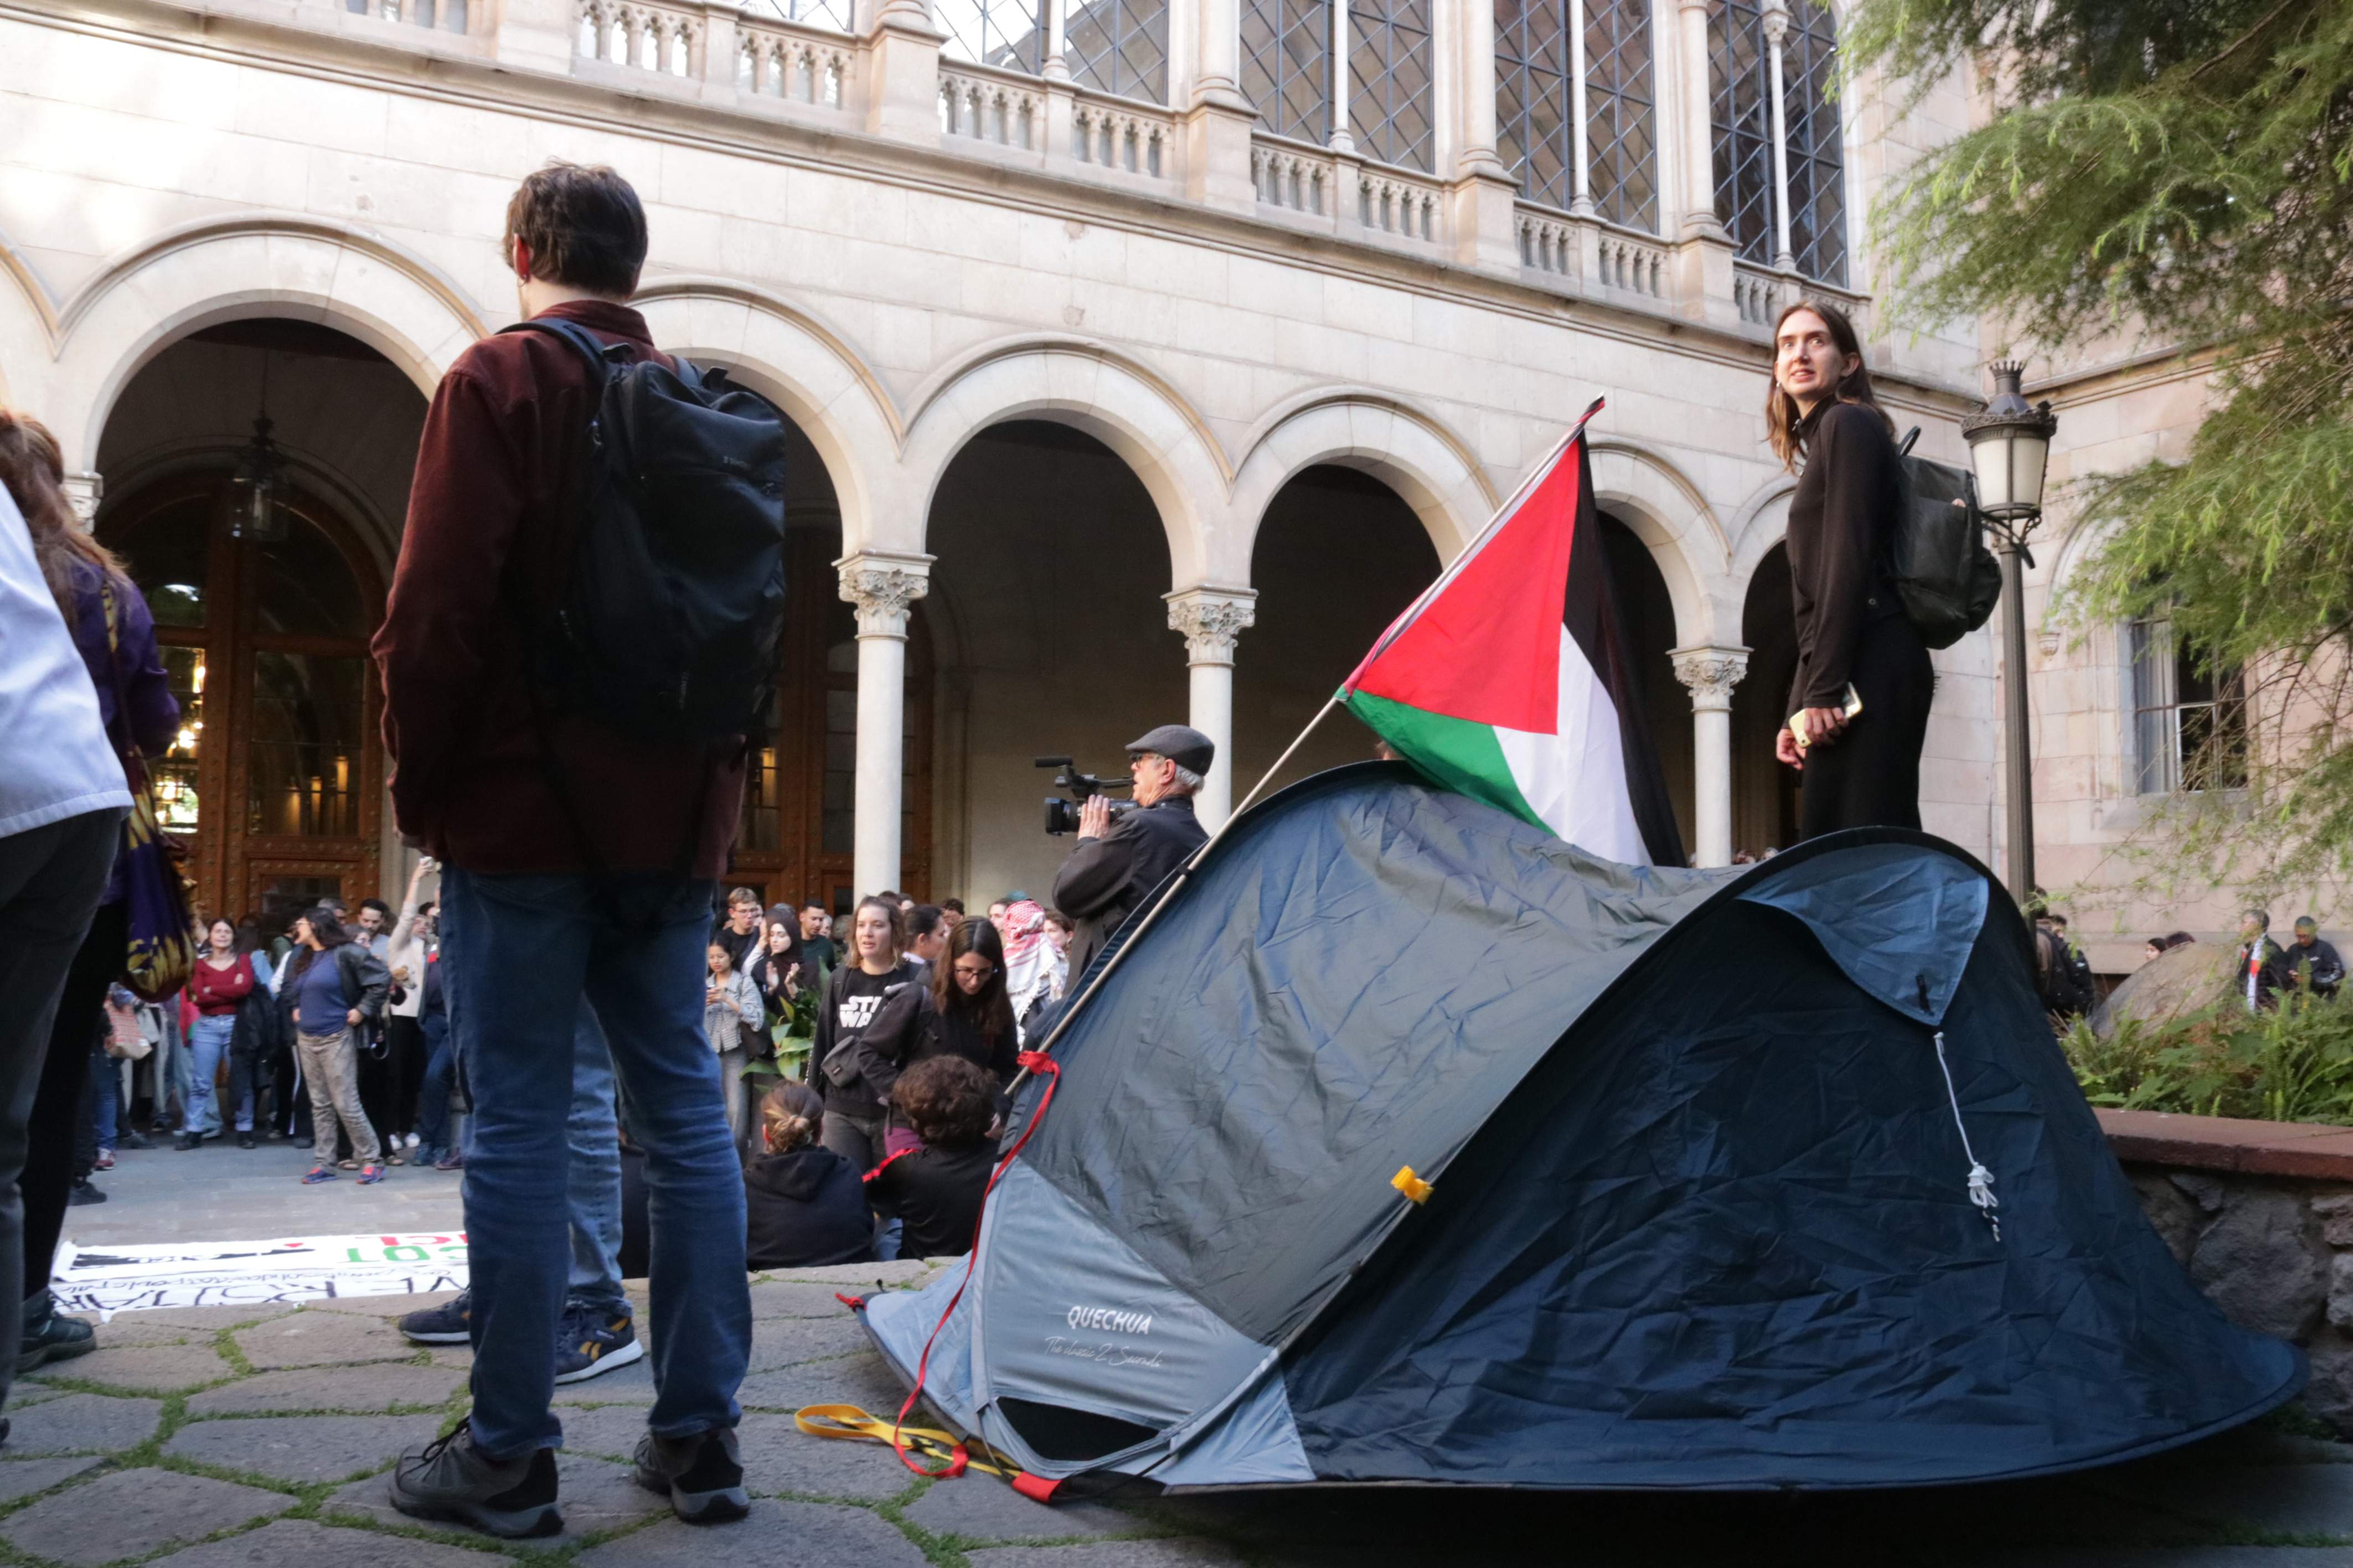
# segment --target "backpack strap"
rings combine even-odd
[[[608,349],[586,329],[565,319],[543,316],[524,320],[500,330],[499,336],[512,333],[537,333],[554,337],[568,344],[580,354],[589,366],[593,396],[601,398],[614,363],[607,358]]]

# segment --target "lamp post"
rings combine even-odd
[[[1980,510],[1991,524],[2002,576],[2005,684],[2005,763],[2007,785],[2007,881],[2014,900],[2025,910],[2035,894],[2031,755],[2022,572],[2031,562],[2027,542],[2041,519],[2049,447],[2058,423],[2047,402],[2030,406],[2021,389],[2023,363],[2006,360],[1991,365],[1996,392],[1985,409],[1961,421],[1961,432],[1970,449]]]

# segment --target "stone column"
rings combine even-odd
[[[1240,5],[1237,0],[1198,0],[1189,99],[1179,118],[1187,143],[1184,165],[1189,199],[1229,213],[1251,214],[1257,205],[1251,141],[1259,116],[1240,89]]]
[[[67,473],[62,481],[61,487],[77,522],[85,532],[94,531],[95,516],[103,494],[104,482],[102,475],[95,471],[74,471]]]
[[[1331,109],[1333,122],[1328,145],[1333,152],[1348,156],[1356,152],[1350,128],[1349,88],[1350,40],[1348,0],[1330,0],[1331,38],[1329,63],[1332,74]],[[1352,189],[1348,194],[1352,206],[1355,193]]]
[[[857,609],[858,674],[854,797],[854,883],[860,894],[897,886],[901,873],[902,744],[906,635],[911,605],[926,594],[932,556],[870,551],[837,561],[840,596]]]
[[[1793,272],[1796,263],[1791,242],[1785,95],[1784,41],[1790,23],[1786,0],[1763,0],[1762,23],[1768,47],[1768,75],[1770,93],[1770,130],[1772,138],[1773,205],[1776,242],[1776,268]]]
[[[1712,148],[1711,69],[1708,31],[1709,0],[1678,0],[1678,19],[1681,26],[1679,101],[1682,106],[1681,135],[1684,179],[1683,231],[1686,237],[1727,237],[1715,214]]]
[[[1239,634],[1254,623],[1254,590],[1200,586],[1167,595],[1169,626],[1186,637],[1190,674],[1190,725],[1209,737],[1216,745],[1216,760],[1194,802],[1203,827],[1213,831],[1226,820],[1232,803],[1232,689],[1234,651]]]
[[[940,138],[940,47],[943,38],[933,23],[928,0],[881,0],[868,38],[865,86],[867,132],[893,140],[936,146]]]
[[[1694,817],[1697,865],[1720,868],[1732,862],[1730,718],[1732,692],[1747,668],[1748,649],[1702,645],[1670,651],[1675,675],[1690,690],[1694,711]]]
[[[1460,63],[1452,78],[1457,100],[1456,141],[1448,188],[1449,223],[1455,259],[1461,265],[1516,279],[1521,270],[1516,231],[1517,181],[1503,167],[1497,149],[1496,84],[1493,0],[1463,0],[1454,8],[1453,57]]]
[[[1570,213],[1578,217],[1591,217],[1597,214],[1589,192],[1589,169],[1588,81],[1588,67],[1586,44],[1585,0],[1568,0],[1567,26],[1570,44],[1572,145],[1573,161]]]

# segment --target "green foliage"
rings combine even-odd
[[[2353,1005],[2296,994],[2284,997],[2279,1010],[2250,1016],[2233,1000],[2209,1013],[2157,1026],[2126,1018],[2104,1039],[2079,1019],[2062,1042],[2086,1097],[2094,1106],[2353,1126]]]
[[[1934,322],[1970,315],[2007,323],[2023,344],[2066,348],[2096,335],[2173,349],[2218,378],[2214,407],[2187,457],[2080,482],[2068,498],[2099,543],[2069,586],[2064,608],[2083,626],[2170,608],[2177,631],[2212,669],[2244,671],[2248,796],[2226,811],[2194,805],[2173,823],[2176,864],[2261,890],[2353,869],[2353,6],[2341,0],[1860,0],[1846,25],[1847,68],[1926,85],[1956,68],[1975,72],[1994,111],[1979,125],[1920,160],[1884,194],[1873,215],[1887,306],[1894,320]]]

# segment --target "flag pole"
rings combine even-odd
[[[1119,944],[1082,991],[1064,1007],[1043,1040],[1031,1049],[1049,1055],[1071,1023],[1171,904],[1198,866],[1314,731],[1350,691],[1345,683],[1326,700],[1245,798],[1178,868],[1168,886],[1132,931],[1124,932]],[[1493,515],[1489,522],[1388,630],[1358,668],[1377,658],[1479,552],[1555,465],[1607,401],[1598,397]],[[1008,1101],[1032,1076],[1025,1067],[1006,1088]]]

